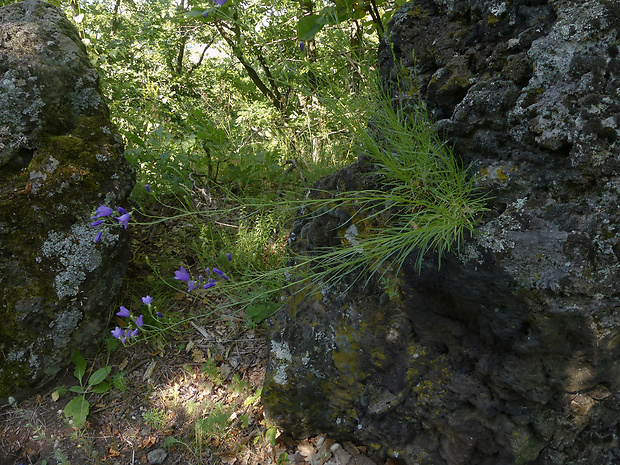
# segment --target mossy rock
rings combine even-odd
[[[434,128],[449,139],[456,155],[491,195],[477,233],[464,240],[459,257],[448,255],[440,262],[428,253],[418,271],[411,256],[397,269],[386,270],[384,282],[370,281],[366,288],[352,284],[354,277],[343,276],[338,285],[318,279],[286,300],[283,309],[268,322],[270,357],[263,390],[264,410],[287,432],[299,436],[320,434],[361,442],[409,465],[560,464],[620,464],[618,433],[620,424],[620,219],[618,215],[620,118],[617,2],[606,0],[491,1],[443,0],[415,0],[394,14],[379,51],[380,73],[386,86],[404,105],[417,94],[436,121]],[[290,242],[296,253],[310,255],[339,242],[349,224],[336,216],[301,217],[292,230]],[[369,177],[357,163],[318,182],[316,188],[341,192],[366,189]],[[385,135],[375,128],[379,140]]]
[[[90,65],[77,31],[58,9],[44,2],[27,1],[10,5],[0,10],[3,18],[0,28],[4,46],[0,51],[0,137],[0,281],[2,288],[0,317],[0,404],[9,396],[21,399],[52,378],[68,364],[74,349],[93,349],[103,336],[127,266],[130,240],[127,232],[121,229],[105,232],[97,245],[93,241],[95,230],[90,226],[92,212],[100,203],[116,207],[124,204],[134,184],[134,171],[124,158],[122,142],[109,117],[109,112],[100,92],[97,73]]]

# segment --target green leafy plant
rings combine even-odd
[[[220,385],[224,382],[222,376],[217,366],[217,362],[213,358],[209,358],[201,367],[201,370],[210,381],[216,385]]]
[[[281,284],[272,290],[263,287],[255,296],[249,295],[246,309],[249,325],[256,324],[278,308],[274,295],[287,286],[294,286],[298,291],[300,281],[308,285],[322,281],[334,283],[354,274],[356,279],[368,279],[378,273],[385,283],[390,281],[386,271],[393,269],[397,275],[406,259],[412,259],[419,273],[423,259],[436,252],[439,267],[446,254],[458,254],[465,238],[476,233],[476,226],[486,209],[487,198],[478,188],[475,180],[451,149],[437,134],[422,102],[409,96],[406,101],[392,99],[382,90],[378,76],[368,82],[373,106],[358,108],[344,105],[336,98],[323,98],[323,103],[333,117],[349,133],[361,159],[371,166],[366,189],[322,192],[316,189],[310,198],[279,202],[278,209],[293,211],[301,208],[307,218],[316,220],[322,216],[334,216],[340,218],[339,244],[314,248],[307,253],[294,256],[286,265],[254,274],[256,288],[272,279]],[[261,210],[274,204],[267,202],[245,198],[237,211]],[[283,279],[294,275],[297,280]]]
[[[79,349],[77,349],[72,356],[72,361],[75,366],[74,375],[77,378],[79,385],[72,386],[69,391],[79,394],[74,398],[65,406],[64,415],[68,418],[72,418],[76,428],[80,429],[84,427],[90,408],[90,404],[86,397],[87,394],[92,393],[101,394],[107,392],[110,388],[110,384],[105,381],[111,371],[111,366],[106,366],[98,370],[91,374],[86,383],[84,381],[84,376],[86,372],[87,364],[86,360],[82,357]]]
[[[126,377],[126,373],[124,372],[119,372],[115,374],[114,374],[112,378],[112,383],[115,389],[119,391],[124,392],[128,391],[128,389]]]
[[[162,428],[165,426],[166,412],[163,410],[158,408],[148,409],[144,416],[144,420],[147,425],[156,428]]]
[[[55,449],[54,452],[54,457],[59,465],[71,465],[71,462],[70,462],[66,453],[59,449]]]

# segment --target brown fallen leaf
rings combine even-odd
[[[156,444],[157,439],[153,436],[148,436],[144,438],[143,437],[140,444],[138,447],[141,449],[149,448]]]
[[[107,449],[106,458],[115,457],[117,457],[121,455],[119,451],[118,451],[112,447],[110,447]]]
[[[308,439],[304,439],[304,440],[300,442],[297,446],[297,450],[299,454],[310,459],[312,457],[316,454],[316,450],[315,446],[308,441]]]

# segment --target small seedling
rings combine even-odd
[[[103,394],[110,389],[110,384],[105,381],[111,370],[111,366],[106,366],[98,370],[91,374],[85,386],[83,378],[86,371],[87,363],[85,359],[81,356],[79,348],[72,355],[72,362],[75,366],[74,375],[80,384],[72,387],[68,390],[80,394],[71,400],[64,409],[64,413],[67,418],[73,418],[74,425],[80,430],[85,424],[90,408],[90,404],[84,395],[91,393]]]

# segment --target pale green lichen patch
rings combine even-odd
[[[51,231],[41,248],[42,255],[58,263],[58,270],[55,276],[55,287],[58,298],[76,295],[82,282],[86,279],[87,274],[95,270],[102,263],[101,254],[98,248],[93,247],[93,230],[88,225],[72,225],[69,235]]]
[[[274,341],[272,343],[271,352],[272,362],[275,367],[273,377],[274,382],[280,385],[285,385],[287,382],[287,376],[286,371],[289,365],[292,360],[292,356],[287,343],[282,344]]]

